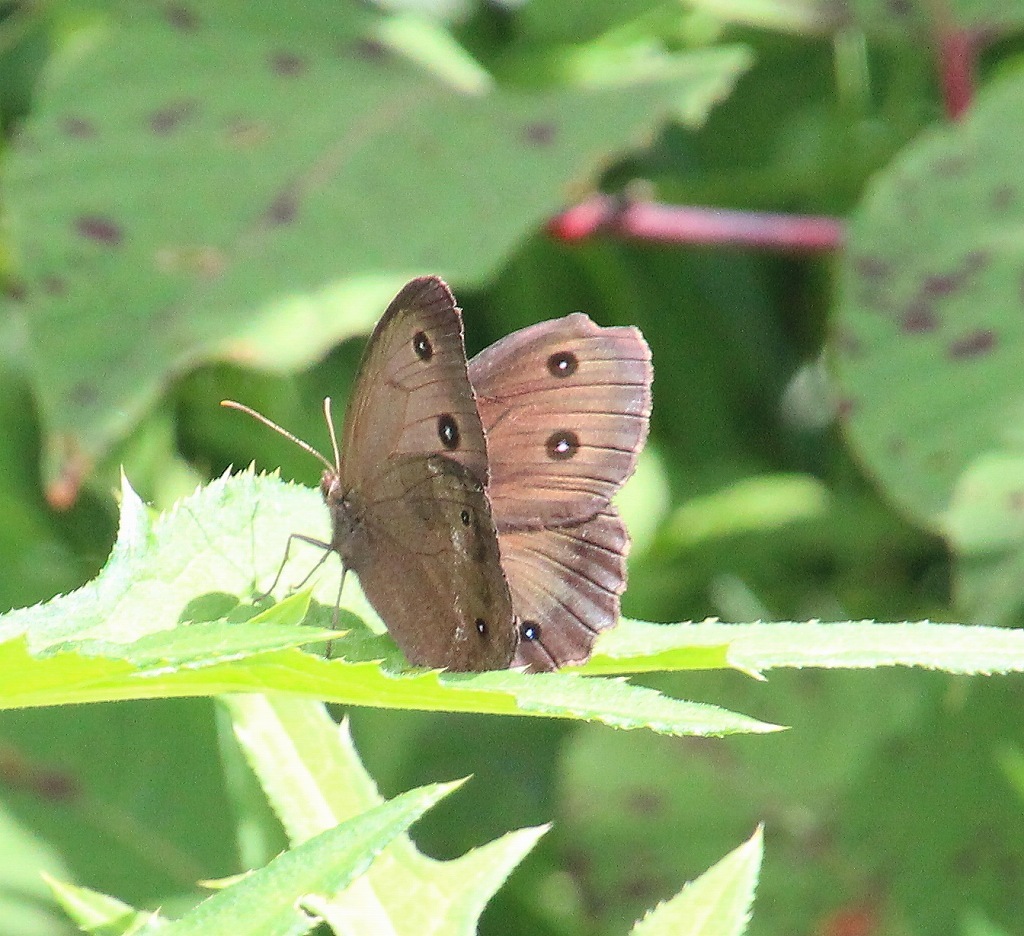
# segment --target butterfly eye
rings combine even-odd
[[[442,414],[438,419],[438,437],[442,445],[450,451],[457,449],[460,442],[460,434],[458,426],[454,418],[449,414]]]
[[[553,460],[567,460],[573,457],[578,451],[580,447],[579,437],[573,432],[569,431],[559,431],[552,434],[546,442],[546,449],[548,457]]]
[[[566,378],[572,376],[578,368],[578,358],[572,352],[564,351],[554,353],[548,358],[547,365],[547,369],[552,376],[558,378]]]
[[[539,639],[540,631],[540,627],[538,623],[533,621],[528,620],[521,623],[521,635],[524,640],[533,641]]]
[[[480,635],[485,635],[487,630],[487,625],[484,619],[478,617],[475,622],[476,629]]]
[[[413,337],[412,343],[414,351],[419,359],[423,361],[429,361],[433,356],[433,350],[432,345],[426,333],[422,331],[417,331]]]
[[[471,518],[468,510],[462,510],[460,516],[461,521],[464,526],[469,526]]]

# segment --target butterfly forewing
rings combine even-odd
[[[651,407],[651,363],[649,349],[638,330],[631,327],[599,327],[581,312],[559,319],[541,323],[511,334],[480,353],[470,362],[469,371],[488,444],[490,477],[489,492],[499,530],[516,527],[527,528],[585,520],[601,511],[631,472],[646,438]]]
[[[485,485],[487,481],[487,455],[483,432],[467,373],[461,316],[449,288],[437,277],[420,277],[409,282],[391,302],[367,343],[345,418],[340,479],[346,488],[361,487],[392,457],[413,454],[442,454],[464,465]]]

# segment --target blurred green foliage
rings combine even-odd
[[[0,8],[0,191],[6,295],[0,315],[0,608],[28,605],[86,582],[114,543],[118,465],[147,499],[165,508],[200,482],[253,459],[312,486],[320,468],[299,450],[217,407],[224,396],[243,400],[323,448],[322,396],[345,397],[366,329],[407,276],[429,272],[448,277],[463,308],[471,353],[517,327],[582,308],[600,322],[640,325],[655,354],[655,409],[648,453],[622,504],[637,535],[623,612],[644,620],[939,620],[1020,625],[1024,601],[1024,332],[1022,328],[1024,83],[1017,5],[966,1],[942,5],[943,27],[962,25],[991,40],[978,59],[978,100],[961,124],[943,121],[932,3],[673,3],[633,0],[352,4],[293,0],[264,8],[229,0],[202,3],[53,2]],[[735,675],[649,675],[646,684],[793,726],[786,735],[687,741],[562,722],[353,710],[355,741],[385,795],[473,773],[461,793],[428,813],[412,834],[426,853],[450,858],[516,827],[555,823],[491,903],[481,923],[484,934],[615,934],[765,825],[765,860],[751,934],[966,934],[1022,931],[1021,695],[1014,677],[989,681],[916,671],[774,673],[766,684]],[[225,782],[210,704],[178,700],[3,714],[0,734],[0,930],[16,936],[70,933],[36,869],[108,892],[139,906],[183,907],[196,899],[195,883],[274,855],[281,837],[247,849],[236,786]],[[594,188],[637,185],[668,202],[849,218],[847,249],[825,260],[716,247],[649,246],[600,236],[570,247],[547,238],[544,221]]]

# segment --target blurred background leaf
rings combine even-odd
[[[364,334],[402,280],[420,272],[448,277],[463,308],[471,353],[520,326],[582,308],[603,324],[639,324],[654,350],[655,406],[649,451],[621,501],[636,537],[623,611],[642,620],[940,620],[1021,626],[1020,269],[1021,4],[1008,3],[627,2],[546,0],[346,3],[291,0],[268,7],[229,1],[51,3],[0,7],[0,199],[5,297],[0,315],[0,608],[32,604],[91,579],[114,543],[118,464],[147,499],[164,508],[205,480],[252,461],[314,486],[319,466],[296,448],[216,406],[224,396],[244,400],[323,449],[322,397],[346,398]],[[648,674],[643,684],[793,727],[782,736],[682,740],[534,719],[357,710],[351,730],[384,795],[473,773],[474,782],[427,814],[412,834],[423,852],[448,859],[520,827],[554,824],[487,907],[482,934],[620,934],[657,901],[671,897],[765,824],[765,859],[750,931],[754,935],[1017,933],[1021,895],[1020,696],[1016,680],[891,671],[773,673],[765,684],[734,674]],[[136,905],[174,907],[195,901],[194,879],[231,873],[280,846],[280,829],[254,812],[238,765],[222,770],[212,706],[197,700],[9,713],[0,724],[0,916],[16,936],[69,933],[34,870],[110,892]],[[717,247],[654,245],[603,235],[569,246],[546,235],[545,221],[595,188],[682,204],[849,217],[848,250],[826,259]],[[961,124],[946,123],[937,53],[956,28],[968,29],[978,99]]]

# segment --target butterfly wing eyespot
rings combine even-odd
[[[433,348],[428,336],[424,331],[420,330],[415,333],[413,337],[413,349],[418,358],[423,361],[428,361],[432,359],[433,355]]]
[[[547,365],[548,371],[555,378],[562,379],[570,377],[577,372],[579,361],[576,355],[570,351],[560,351],[552,354],[548,359]]]
[[[459,448],[461,437],[457,422],[451,414],[445,413],[438,417],[437,428],[438,439],[446,451],[453,452]]]
[[[544,446],[549,459],[556,461],[563,461],[574,457],[580,451],[580,442],[578,436],[572,431],[560,430],[550,435]]]

